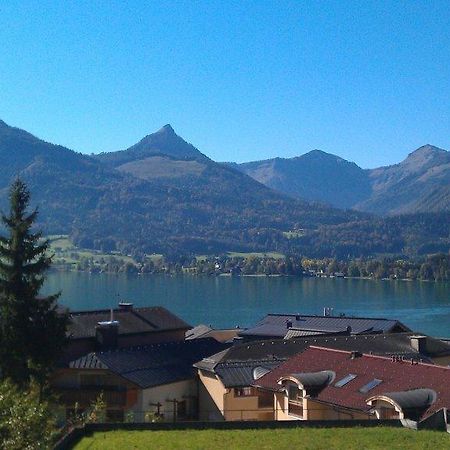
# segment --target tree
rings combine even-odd
[[[55,425],[54,420],[47,402],[40,402],[38,390],[33,384],[25,391],[19,390],[17,386],[8,381],[0,382],[0,449],[15,450],[24,450],[22,449],[34,450],[50,448],[55,436]]]
[[[39,294],[45,279],[44,275],[51,263],[51,258],[48,254],[48,241],[42,239],[42,232],[31,232],[38,213],[37,209],[30,213],[26,213],[30,199],[30,194],[24,182],[18,179],[11,186],[9,195],[10,211],[8,215],[2,215],[1,219],[7,230],[7,237],[0,237],[0,372],[2,378],[9,378],[17,384],[24,386],[32,379],[36,380],[40,387],[40,396],[51,371],[60,356],[66,341],[67,315],[57,311],[57,294],[44,297]]]

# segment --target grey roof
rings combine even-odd
[[[69,367],[73,369],[106,369],[132,382],[142,388],[146,388],[175,382],[193,378],[194,374],[193,363],[213,353],[224,349],[227,345],[210,338],[205,339],[156,344],[147,346],[127,348],[104,352],[91,353],[69,363]]]
[[[435,391],[431,389],[414,389],[406,391],[392,392],[383,394],[383,396],[389,398],[399,405],[403,410],[415,409],[422,410],[426,409],[436,401],[437,395]]]
[[[200,324],[185,332],[185,339],[187,340],[192,339],[196,339],[201,337],[212,330],[212,328],[206,325],[202,324]]]
[[[287,322],[290,322],[291,327],[295,329],[308,330],[316,332],[320,331],[330,333],[340,333],[349,330],[352,334],[371,333],[386,333],[394,331],[411,331],[407,326],[396,320],[379,318],[373,318],[321,316],[317,316],[293,314],[269,314],[251,328],[241,331],[240,335],[246,337],[270,337],[268,338],[284,337],[288,330]]]
[[[240,330],[239,328],[225,329],[213,329],[205,325],[201,324],[185,332],[185,340],[196,339],[209,338],[213,338],[221,342],[232,342],[233,340],[238,334]]]
[[[316,388],[325,386],[329,384],[333,380],[335,376],[334,372],[327,370],[322,371],[306,373],[294,373],[289,376],[294,379],[306,389],[311,388]]]
[[[152,333],[171,330],[186,329],[190,328],[190,325],[163,307],[159,306],[151,307],[133,308],[128,310],[122,309],[113,309],[113,318],[119,322],[119,335],[132,334]],[[82,338],[91,338],[95,336],[95,328],[99,322],[110,320],[111,310],[96,310],[92,311],[71,312],[70,315],[71,322],[69,326],[69,334],[73,339]]]
[[[323,331],[306,330],[302,329],[290,328],[287,332],[284,337],[284,339],[290,339],[298,337],[316,336],[325,335],[333,335],[338,333],[330,333]],[[345,334],[349,335],[350,334],[345,332]]]
[[[277,359],[286,359],[304,350],[310,346],[318,346],[347,351],[358,351],[363,353],[384,356],[398,356],[431,362],[431,358],[438,356],[450,355],[450,345],[437,339],[427,336],[426,341],[427,352],[421,354],[411,346],[411,337],[415,334],[411,332],[399,333],[373,334],[348,336],[317,336],[291,339],[287,340],[279,339],[246,342],[237,344],[198,363],[206,370],[214,371],[215,367],[222,362],[235,362]]]
[[[262,370],[266,369],[266,373],[281,364],[285,360],[262,360],[260,361],[255,361],[222,363],[215,367],[214,371],[220,378],[224,386],[228,388],[235,387],[241,387],[250,386],[258,377]]]

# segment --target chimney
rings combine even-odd
[[[420,353],[425,354],[427,353],[427,336],[421,335],[411,335],[410,338],[411,347]]]
[[[129,302],[119,302],[119,309],[123,311],[131,311],[133,308],[133,303]]]
[[[298,321],[302,320],[301,319],[301,317],[299,313],[298,312],[295,316],[295,320]]]
[[[292,324],[293,325],[291,320],[289,319],[287,319],[286,322],[286,328],[288,329],[292,328]]]
[[[108,321],[98,322],[95,330],[95,334],[98,350],[108,350],[116,348],[118,343],[119,325],[118,321],[110,320],[112,321]]]

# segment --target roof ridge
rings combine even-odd
[[[343,353],[351,355],[353,351],[336,349],[312,345],[308,348],[322,351],[338,353]],[[378,355],[374,354],[362,353],[362,357],[367,357],[373,359],[380,359],[388,361],[392,361],[392,356],[387,357],[387,356]],[[447,366],[441,366],[437,364],[433,364],[422,362],[417,362],[416,366],[423,366],[435,368],[440,369],[450,370],[450,366],[446,367]]]
[[[82,310],[76,311],[69,311],[69,315],[85,315],[89,314],[108,313],[113,309],[114,312],[128,312],[138,310],[155,309],[159,309],[164,307],[158,306],[144,306],[142,307],[135,307],[134,306],[132,310],[126,310],[119,307],[110,308],[104,309]]]
[[[343,316],[326,316],[318,314],[299,314],[291,313],[287,314],[279,313],[268,313],[265,317],[269,316],[286,317],[294,317],[298,316],[303,317],[326,318],[343,319],[351,319],[374,320],[380,320],[387,321],[398,322],[398,319],[393,319],[378,317],[372,317],[350,316],[347,315]]]

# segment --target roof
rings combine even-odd
[[[123,309],[113,309],[113,319],[119,322],[119,335],[132,334],[148,333],[191,328],[190,325],[163,307],[159,306],[149,307]],[[71,312],[70,315],[71,322],[69,326],[69,333],[74,339],[95,337],[95,328],[99,322],[111,320],[111,310],[102,310]]]
[[[213,330],[212,329],[212,328],[208,326],[203,324],[200,324],[196,326],[185,332],[185,339],[187,340],[192,339],[196,339],[201,337],[205,334]]]
[[[367,400],[370,402],[379,399],[391,400],[395,405],[397,405],[404,411],[412,411],[416,419],[428,408],[434,403],[437,397],[436,392],[431,389],[411,389],[411,390],[396,392],[386,393],[382,395],[373,396]]]
[[[450,407],[450,368],[422,363],[415,363],[399,358],[389,358],[365,354],[354,358],[350,352],[319,347],[311,347],[302,353],[291,358],[256,381],[253,385],[268,389],[278,391],[281,387],[278,381],[283,377],[304,372],[333,371],[336,375],[334,381],[319,392],[315,398],[320,401],[346,408],[365,411],[369,411],[371,407],[367,403],[367,399],[377,396],[419,389],[432,389],[436,394],[436,401],[427,407],[420,416],[423,418],[445,407]],[[368,393],[362,393],[358,390],[375,379],[383,381],[375,385]],[[335,383],[349,375],[354,375],[348,383],[336,388]]]
[[[227,345],[210,338],[205,339],[156,344],[147,346],[126,348],[103,352],[97,352],[91,353],[69,363],[69,369],[101,369],[108,370],[124,378],[142,388],[147,388],[189,379],[194,377],[193,363],[210,354],[224,349]]]
[[[290,327],[299,330],[316,332],[339,333],[348,331],[352,334],[371,333],[386,333],[394,331],[412,331],[398,320],[379,318],[366,318],[341,316],[337,317],[331,316],[304,315],[296,314],[269,314],[259,321],[255,326],[240,332],[240,336],[255,337],[284,337]]]
[[[221,342],[230,342],[237,336],[239,332],[239,328],[227,329],[212,329],[211,327],[201,324],[187,331],[185,335],[186,340],[208,338],[213,338]]]
[[[250,386],[253,382],[261,377],[265,369],[269,371],[280,365],[284,361],[280,360],[264,360],[260,361],[241,362],[229,363],[224,363],[220,364],[216,367],[215,372],[221,380],[223,385],[228,388],[235,387],[241,387]]]
[[[450,345],[437,339],[427,336],[426,341],[427,353],[420,353],[411,346],[411,337],[416,335],[412,332],[402,333],[372,334],[348,336],[313,336],[286,340],[282,339],[264,340],[239,343],[216,355],[212,355],[208,357],[209,370],[213,370],[219,362],[275,359],[286,359],[304,350],[312,345],[344,350],[361,352],[384,356],[402,356],[430,362],[430,358],[445,355],[450,355]]]
[[[290,374],[288,378],[294,380],[299,384],[305,389],[321,387],[325,386],[333,380],[335,376],[334,372],[326,370],[310,373],[306,372]],[[286,379],[284,376],[280,379]]]

